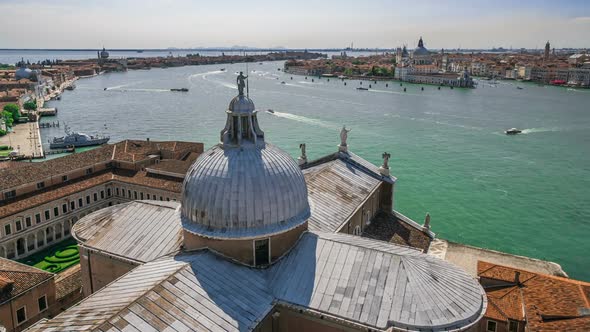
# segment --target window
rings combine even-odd
[[[67,175],[63,175],[62,177],[62,181],[64,182],[68,181],[68,176]]]
[[[19,325],[23,323],[27,320],[26,315],[26,306],[23,306],[17,310],[17,325]]]
[[[70,210],[75,210],[75,201],[71,201],[70,204]]]
[[[41,312],[47,309],[47,300],[45,295],[39,298],[38,299],[39,312]]]
[[[131,198],[132,197],[131,192],[132,191],[128,190],[128,197]]]
[[[22,229],[22,224],[21,220],[16,220],[15,222],[16,228],[16,232],[18,232],[22,230],[23,228]]]
[[[143,200],[144,198],[144,194],[142,191],[140,194],[140,199]]]
[[[51,211],[47,210],[43,213],[45,214],[45,219],[46,221],[50,219],[50,212]]]
[[[7,224],[4,226],[5,234],[6,236],[10,235],[12,233],[11,228],[11,224]]]
[[[137,191],[134,191],[134,199],[137,200],[138,198]]]
[[[117,187],[115,191],[116,191],[116,196],[119,196],[120,194],[120,189]]]
[[[62,213],[65,213],[63,214],[67,213],[67,204],[65,203],[63,204],[62,205]]]
[[[353,235],[361,235],[361,230],[360,226],[355,226],[353,233]]]
[[[98,200],[98,196],[97,193],[93,193],[93,198],[95,202]]]
[[[88,168],[87,170],[86,168],[86,175],[88,175],[92,173],[93,172],[92,168]]]
[[[31,227],[32,225],[32,218],[29,216],[28,215],[25,219],[25,223],[26,227]]]
[[[267,239],[259,240],[255,240],[254,243],[254,251],[255,265],[258,266],[268,265],[270,260],[270,245],[268,237]]]
[[[496,332],[497,324],[497,322],[490,320],[488,320],[487,323],[486,331],[489,332]]]
[[[58,217],[59,215],[59,209],[58,207],[54,207],[54,212],[53,210],[54,214],[54,217]]]
[[[110,197],[111,195],[111,188],[107,188],[107,197]]]
[[[161,195],[159,198],[160,201],[163,201],[163,197]]]
[[[165,199],[168,201],[170,201],[170,198],[168,197]]]
[[[147,197],[147,199],[150,200],[150,195],[148,192]]]
[[[89,195],[87,195],[86,198],[86,204],[90,204],[91,200]]]
[[[36,224],[42,223],[41,222],[41,216],[38,212],[35,216],[35,218]]]
[[[13,190],[5,192],[4,197],[5,195],[5,199],[10,199],[15,197],[16,195],[16,190]]]
[[[83,200],[84,199],[80,198],[78,200],[78,207],[80,207],[78,208],[83,207]]]
[[[105,193],[103,189],[102,191],[101,189],[100,194],[101,199],[104,199],[105,197]]]
[[[509,320],[509,327],[508,331],[511,332],[517,332],[518,330],[518,323],[517,321]]]

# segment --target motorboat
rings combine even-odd
[[[284,81],[282,81],[281,84],[286,84],[286,82]]]
[[[522,130],[516,128],[512,128],[505,131],[506,136],[507,135],[514,135],[522,133]]]
[[[109,141],[110,137],[106,136],[94,136],[82,133],[74,132],[70,131],[70,129],[66,124],[65,129],[66,136],[60,137],[55,137],[51,140],[49,140],[50,145],[50,149],[58,149],[72,147],[79,147],[100,145],[105,144]]]
[[[275,111],[271,109],[268,109],[267,112],[273,114],[275,113]]]
[[[363,91],[370,90],[368,88],[360,87],[355,88],[358,90],[365,90]]]
[[[221,68],[220,71],[225,71],[226,69],[225,68]]]
[[[522,90],[523,88],[519,86],[517,86],[517,89]]]
[[[170,91],[177,92],[187,92],[190,90],[187,88],[173,88],[171,89],[170,90]]]

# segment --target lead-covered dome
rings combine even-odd
[[[184,228],[200,235],[217,238],[243,238],[280,233],[296,227],[306,222],[310,215],[306,184],[302,173],[296,162],[285,152],[270,143],[263,147],[231,148],[225,149],[219,144],[204,153],[193,165],[189,171],[183,185],[182,208],[181,214]]]
[[[221,132],[219,144],[204,152],[190,168],[184,181],[181,208],[181,218],[185,230],[203,236],[213,238],[253,238],[286,232],[304,224],[310,216],[307,189],[303,174],[295,160],[279,148],[264,141],[264,133],[259,127],[254,104],[243,92],[244,85],[237,84],[241,93],[231,101],[228,108],[226,125]]]

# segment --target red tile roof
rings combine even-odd
[[[486,317],[505,322],[507,319],[522,320],[527,319],[527,331],[590,331],[590,283],[566,278],[535,273],[479,261],[478,266],[478,273],[481,282],[485,289],[490,304],[486,312]]]
[[[20,263],[4,258],[0,258],[0,280],[4,280],[5,283],[12,282],[12,287],[5,288],[5,291],[0,292],[0,304],[1,304],[37,285],[53,278],[54,274]]]

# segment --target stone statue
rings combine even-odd
[[[301,158],[307,159],[306,158],[306,145],[307,144],[303,143],[299,146],[301,150]]]
[[[242,73],[241,71],[237,77],[237,84],[239,92],[239,95],[242,96],[244,95],[244,89],[246,85],[245,80],[249,77],[243,75],[243,71]]]
[[[426,212],[425,219],[423,227],[426,229],[430,229],[430,215],[431,214],[427,213]]]
[[[352,131],[350,130],[352,129],[346,129],[345,125],[344,125],[340,132],[341,144],[339,145],[343,146],[347,146],[347,142],[348,132]]]
[[[383,162],[382,168],[387,169],[389,169],[388,162],[391,156],[389,153],[385,152],[382,154]]]

